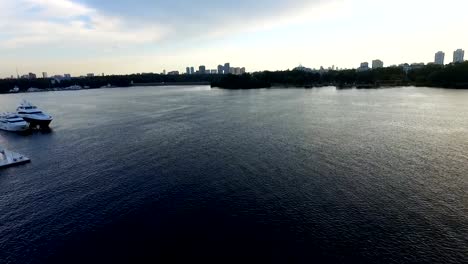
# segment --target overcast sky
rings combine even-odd
[[[164,69],[184,71],[185,67],[203,65],[214,69],[218,64],[229,62],[235,66],[245,66],[248,71],[289,69],[301,64],[313,68],[334,66],[350,68],[359,66],[360,62],[381,59],[387,65],[393,64],[432,61],[436,51],[443,50],[446,54],[446,62],[452,59],[452,52],[458,48],[468,49],[468,1],[462,0],[263,0],[57,0],[0,0],[0,77],[16,75],[16,66],[21,73],[47,71],[49,75],[68,73],[79,75],[90,72],[112,74],[146,72],[160,72]]]

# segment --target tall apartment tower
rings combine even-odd
[[[369,63],[367,62],[363,62],[359,65],[361,66],[356,70],[359,72],[368,71],[369,69]],[[321,67],[321,71],[323,68],[324,67]]]
[[[218,65],[218,74],[223,74],[224,72],[224,66],[222,65]]]
[[[206,67],[204,65],[200,65],[202,66],[199,66],[199,74],[205,74],[206,72]]]
[[[445,53],[441,51],[440,51],[435,54],[435,64],[440,65],[444,65]]]
[[[383,67],[384,65],[383,61],[382,61],[378,59],[377,60],[373,60],[372,63],[372,69],[384,68]]]
[[[463,62],[464,60],[464,50],[460,49],[459,49],[455,51],[454,50],[453,61],[455,63]]]
[[[224,68],[224,73],[227,74],[231,73],[231,70],[230,63],[225,63]]]

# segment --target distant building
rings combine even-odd
[[[32,73],[29,73],[28,76],[29,79],[36,79],[37,78],[36,74]]]
[[[199,74],[206,74],[206,67],[204,65],[200,65],[202,66],[199,66]]]
[[[243,66],[240,70],[241,75],[242,74],[245,74],[246,72],[246,68],[244,67]]]
[[[464,62],[464,50],[460,49],[456,49],[458,50],[454,51],[453,58],[453,62],[456,63]]]
[[[383,68],[384,66],[384,65],[383,61],[379,60],[378,58],[377,60],[373,60],[372,63],[372,69],[374,69]]]
[[[179,71],[171,71],[167,73],[169,74],[167,75],[179,75]]]
[[[195,74],[195,72],[194,67],[190,67],[190,74]]]
[[[426,65],[423,63],[412,63],[410,66],[412,71],[413,70],[424,68],[423,67]]]
[[[224,73],[226,74],[231,73],[231,68],[230,70],[231,66],[230,68],[230,63],[225,63],[224,68]]]
[[[94,77],[95,76],[94,73],[89,73],[85,76],[88,77]]]
[[[186,73],[187,75],[191,74],[190,71],[190,67],[186,67]]]
[[[166,70],[164,69],[162,74],[165,75],[166,75]]]
[[[65,79],[70,80],[71,78],[71,74],[64,74],[63,79]]]
[[[404,71],[407,73],[411,70],[411,66],[407,63],[402,63],[404,64],[399,64],[398,67],[401,67],[403,70]]]
[[[356,70],[359,72],[368,71],[369,69],[369,64],[368,62],[364,62],[362,63],[361,63],[359,68]]]
[[[236,74],[236,68],[234,67],[230,67],[230,69],[229,73],[232,74]]]
[[[42,72],[42,76],[44,79],[48,78],[48,76],[47,72]]]
[[[218,65],[218,74],[223,74],[224,72],[224,66],[222,65]]]
[[[314,71],[310,68],[305,67],[302,65],[300,65],[296,67],[292,70],[299,71],[308,72],[312,72]]]
[[[435,58],[434,63],[438,65],[444,65],[445,53],[441,51],[440,51],[435,54]]]
[[[211,72],[211,74],[217,74],[218,71],[216,69],[212,69]]]

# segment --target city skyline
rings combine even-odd
[[[380,58],[387,66],[404,62],[432,62],[435,51],[442,50],[446,53],[468,46],[468,36],[463,34],[468,18],[462,15],[451,15],[448,11],[455,7],[462,10],[468,8],[468,3],[462,0],[432,1],[415,0],[409,3],[403,0],[389,1],[349,0],[316,1],[312,0],[274,1],[259,0],[254,3],[244,0],[233,2],[221,1],[214,3],[205,0],[196,2],[179,0],[166,2],[143,0],[129,1],[121,0],[112,4],[94,0],[24,0],[12,1],[0,0],[0,32],[1,44],[0,77],[16,76],[16,67],[24,74],[30,72],[46,72],[51,73],[68,72],[75,76],[85,75],[89,72],[116,74],[147,72],[161,72],[164,68],[185,72],[185,65],[210,65],[209,69],[215,69],[218,61],[223,59],[237,65],[243,65],[251,71],[291,69],[300,64],[317,66],[334,64],[346,68],[354,68],[365,58]],[[424,26],[418,26],[420,21],[424,21]],[[427,17],[439,17],[436,21]]]
[[[408,71],[411,67],[418,68],[425,65],[435,64],[436,65],[448,65],[448,64],[464,62],[464,49],[458,49],[453,52],[453,59],[451,62],[445,63],[445,52],[441,51],[436,52],[433,61],[425,63],[425,62],[402,63],[385,66],[385,63],[379,59],[375,59],[371,61],[371,65],[369,67],[369,62],[365,61],[360,63],[360,66],[349,68],[350,70],[363,71],[387,67],[403,67]],[[228,62],[223,65],[218,65],[216,69],[212,69],[208,68],[204,65],[200,65],[196,71],[194,66],[185,67],[185,71],[171,70],[166,74],[172,75],[187,74],[187,75],[198,74],[225,74],[229,73],[237,75],[247,73],[246,68],[244,67],[232,67],[229,62]],[[35,73],[22,74],[20,75],[17,71],[17,78],[13,75],[6,77],[7,79],[22,78],[26,78],[33,79],[37,78]],[[343,68],[340,69],[333,64],[331,67],[325,68],[322,66],[317,70],[313,68],[313,71],[340,70],[348,70],[348,68]],[[56,79],[65,78],[71,78],[71,74],[56,74],[51,77]],[[299,66],[292,68],[302,70],[311,71],[312,69],[305,67],[301,64]],[[77,77],[94,77],[95,73],[87,73],[85,74],[77,75]],[[48,72],[42,72],[42,78],[48,78]],[[139,73],[129,73],[132,74],[136,74],[153,73],[155,72],[143,72]],[[165,75],[167,70],[163,68],[161,74]],[[106,76],[103,72],[101,76]]]

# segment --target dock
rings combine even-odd
[[[0,169],[3,168],[13,166],[31,162],[29,158],[23,155],[4,149],[0,147]]]

